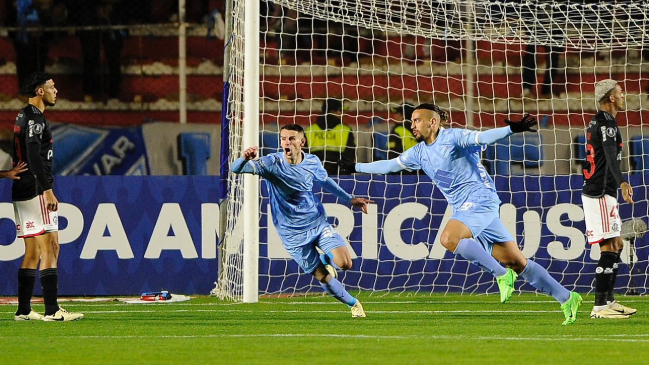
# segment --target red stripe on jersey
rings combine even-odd
[[[41,206],[41,210],[43,217],[43,221],[45,224],[49,224],[49,217],[48,210],[46,206],[45,200],[42,194],[38,197],[40,198]]]
[[[15,137],[15,142],[14,140],[16,153],[19,160],[20,161],[24,161],[20,143],[18,137]]]
[[[604,219],[603,222],[604,227],[603,228],[603,232],[606,233],[610,232],[610,226],[609,219],[607,202],[605,196],[599,199],[602,203],[603,207],[603,211],[602,211]]]

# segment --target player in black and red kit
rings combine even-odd
[[[55,321],[71,321],[83,318],[83,314],[69,312],[58,306],[58,272],[57,265],[59,252],[58,229],[58,201],[53,192],[52,162],[53,158],[53,143],[50,125],[43,114],[46,107],[55,105],[57,92],[51,76],[42,72],[36,72],[29,76],[23,87],[23,92],[30,97],[28,105],[19,112],[14,128],[14,150],[13,161],[16,166],[21,160],[26,162],[27,170],[19,175],[20,180],[13,180],[12,195],[18,236],[25,239],[25,255],[18,274],[18,289],[19,305],[14,319],[18,321],[34,320]],[[40,278],[45,306],[45,316],[31,310],[30,304],[39,260],[40,262]]]
[[[615,117],[618,112],[624,110],[624,94],[620,85],[615,80],[607,79],[597,83],[595,87],[595,97],[599,104],[598,112],[589,123],[586,136],[587,162],[583,171],[584,179],[582,199],[585,216],[588,243],[600,245],[601,254],[596,271],[596,292],[594,308],[591,313],[591,318],[626,318],[636,313],[635,309],[624,306],[615,301],[613,292],[618,270],[618,263],[623,246],[623,242],[620,236],[621,224],[616,191],[621,188],[623,199],[633,205],[633,192],[631,187],[625,180],[621,171],[622,138]]]

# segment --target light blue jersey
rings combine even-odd
[[[314,155],[304,153],[303,161],[295,165],[287,163],[282,152],[267,155],[258,160],[249,161],[248,165],[253,169],[252,173],[267,179],[270,199],[270,205],[274,224],[281,237],[310,230],[319,226],[326,221],[326,215],[323,205],[314,195],[312,190],[314,180],[322,183],[326,181],[328,176],[322,165],[321,161]]]
[[[408,170],[423,170],[433,181],[443,194],[456,213],[466,202],[473,202],[476,198],[487,199],[492,199],[500,205],[500,200],[494,187],[494,183],[481,163],[481,156],[482,146],[478,141],[479,131],[474,131],[463,129],[446,129],[442,128],[434,142],[428,146],[424,141],[419,143],[403,153],[396,159],[400,166]]]

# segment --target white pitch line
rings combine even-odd
[[[306,338],[310,337],[317,338],[327,337],[334,338],[357,339],[366,339],[405,340],[412,341],[413,339],[422,340],[460,340],[464,341],[468,340],[489,341],[512,341],[517,342],[524,341],[539,342],[537,341],[554,342],[591,342],[599,336],[594,334],[592,337],[576,337],[560,336],[538,337],[502,336],[473,336],[464,334],[460,335],[432,335],[420,334],[408,336],[390,336],[354,334],[328,334],[318,333],[316,334],[223,334],[201,335],[148,335],[144,336],[120,335],[101,335],[85,336],[57,335],[57,338],[90,339],[136,339],[140,340],[147,339],[180,339],[247,338],[260,338],[264,339],[273,338]],[[631,343],[649,343],[649,339],[619,338],[610,338],[609,336],[608,341],[614,342]],[[4,336],[0,335],[0,339],[14,339],[14,336]]]
[[[366,311],[370,314],[401,314],[405,315],[410,314],[443,314],[474,313],[479,314],[483,313],[488,314],[505,314],[528,313],[560,313],[560,310],[555,310],[419,310],[415,311],[411,310],[402,310],[388,311],[384,310]],[[189,313],[196,312],[219,313],[257,313],[261,315],[270,313],[274,314],[279,313],[336,313],[347,312],[343,309],[337,310],[265,310],[261,311],[241,310],[228,310],[206,309],[177,309],[164,312],[167,313]],[[103,314],[126,313],[160,313],[160,311],[152,310],[103,310],[99,311],[84,311],[84,314]],[[10,314],[15,312],[13,311],[9,312],[0,312],[2,314]]]

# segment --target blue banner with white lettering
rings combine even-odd
[[[219,219],[219,178],[215,176],[70,176],[56,178],[55,193],[60,202],[60,235],[59,286],[61,295],[137,295],[146,291],[168,290],[173,293],[208,294],[217,276],[217,250]],[[341,176],[340,185],[355,196],[370,196],[376,203],[367,215],[338,203],[332,195],[324,193],[322,198],[332,222],[341,235],[349,238],[354,268],[340,277],[348,287],[372,290],[393,289],[483,292],[497,290],[493,279],[462,259],[456,259],[441,246],[438,233],[450,216],[446,201],[425,176],[370,176],[356,175],[354,180]],[[501,218],[508,229],[513,232],[525,256],[532,257],[569,288],[584,292],[591,290],[598,253],[586,243],[581,196],[581,176],[501,177],[495,182],[502,201]],[[314,282],[312,277],[301,272],[282,247],[273,226],[268,227],[268,196],[262,182],[262,212],[260,239],[260,290],[270,293],[309,289]],[[16,239],[12,204],[10,200],[11,181],[0,180],[0,220],[0,268],[5,278],[0,285],[0,295],[17,295],[16,275],[24,253],[24,242]],[[648,211],[642,175],[632,175],[629,182],[634,186],[634,205],[622,204],[619,209],[623,221],[633,216],[646,220]],[[643,289],[646,285],[648,248],[643,237],[635,241],[637,284]],[[629,272],[628,265],[621,264],[618,286],[626,287]],[[527,291],[533,288],[519,280],[518,285]],[[628,251],[621,258],[628,263]]]

